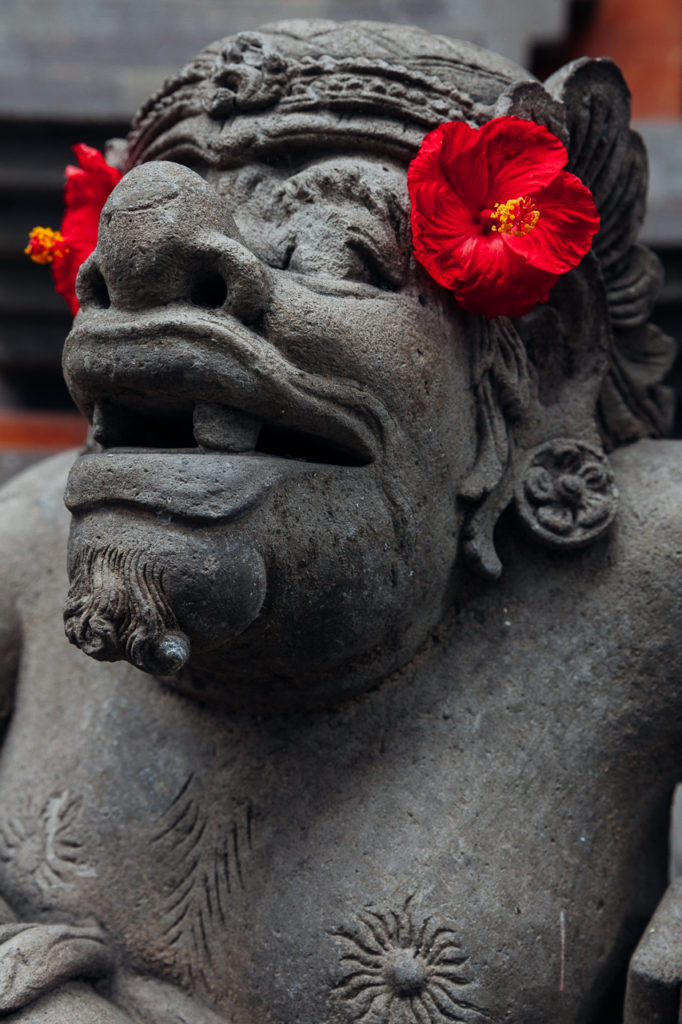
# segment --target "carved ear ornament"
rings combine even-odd
[[[528,452],[517,476],[515,503],[520,520],[533,537],[545,545],[558,549],[573,549],[589,545],[605,533],[614,519],[618,502],[618,494],[608,462],[604,454],[595,447],[571,438],[554,438]]]

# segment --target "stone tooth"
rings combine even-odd
[[[196,442],[201,447],[229,452],[254,451],[261,427],[261,421],[251,415],[227,406],[211,403],[197,403],[194,412],[193,426]]]
[[[104,419],[102,406],[100,402],[96,400],[91,417],[91,429],[94,440],[98,442],[102,442],[105,431]]]

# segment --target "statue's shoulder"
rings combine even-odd
[[[620,495],[619,509],[616,528],[618,549],[627,569],[640,570],[659,587],[664,583],[672,595],[682,596],[682,441],[644,440],[613,452],[611,459]]]
[[[35,601],[36,594],[45,590],[45,580],[54,579],[61,570],[65,578],[66,545],[69,523],[69,515],[63,503],[63,494],[68,471],[74,459],[74,452],[70,451],[45,460],[12,478],[0,490],[0,649],[0,723],[10,708],[24,635],[22,624],[26,608]]]
[[[4,568],[15,572],[25,566],[32,575],[39,571],[44,561],[54,557],[55,549],[68,535],[69,515],[64,505],[63,496],[67,475],[75,456],[74,451],[68,451],[42,461],[12,478],[0,489],[0,555]],[[7,583],[11,583],[7,571],[2,574]]]
[[[643,440],[632,445],[621,448],[612,453],[611,458],[621,497],[620,515],[634,518],[643,527],[642,516],[646,516],[650,527],[664,527],[677,536],[682,532],[681,504],[682,500],[682,440]]]

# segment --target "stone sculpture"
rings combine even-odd
[[[415,29],[367,23],[286,22],[210,46],[143,107],[118,155],[127,173],[103,209],[97,249],[80,271],[80,311],[64,350],[66,381],[93,428],[85,454],[60,456],[10,483],[2,497],[2,689],[6,726],[0,771],[0,1009],[10,1021],[280,1024],[539,1024],[678,1021],[682,955],[679,890],[665,887],[670,794],[682,771],[678,628],[682,461],[678,444],[658,440],[670,423],[670,397],[661,384],[672,346],[647,320],[660,282],[657,260],[635,241],[644,206],[646,163],[641,142],[628,128],[628,89],[610,61],[578,61],[541,85],[520,68],[481,50]],[[405,169],[428,129],[457,117],[479,125],[500,113],[546,124],[568,147],[572,169],[593,192],[603,225],[591,253],[552,290],[550,302],[515,320],[468,315],[411,259]]]

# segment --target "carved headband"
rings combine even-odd
[[[248,154],[289,145],[329,147],[342,142],[367,149],[369,143],[406,161],[413,157],[427,130],[444,121],[464,119],[481,124],[490,118],[496,98],[512,80],[526,77],[525,71],[500,60],[500,70],[470,64],[454,43],[441,55],[408,55],[388,56],[305,53],[283,56],[266,33],[246,32],[208,48],[150,99],[138,114],[128,138],[126,169],[148,159],[176,159],[199,145],[201,158],[222,167],[238,163]],[[342,26],[324,36],[340,47],[344,36]],[[367,50],[381,50],[381,41],[368,34]],[[201,126],[193,119],[208,115]]]

